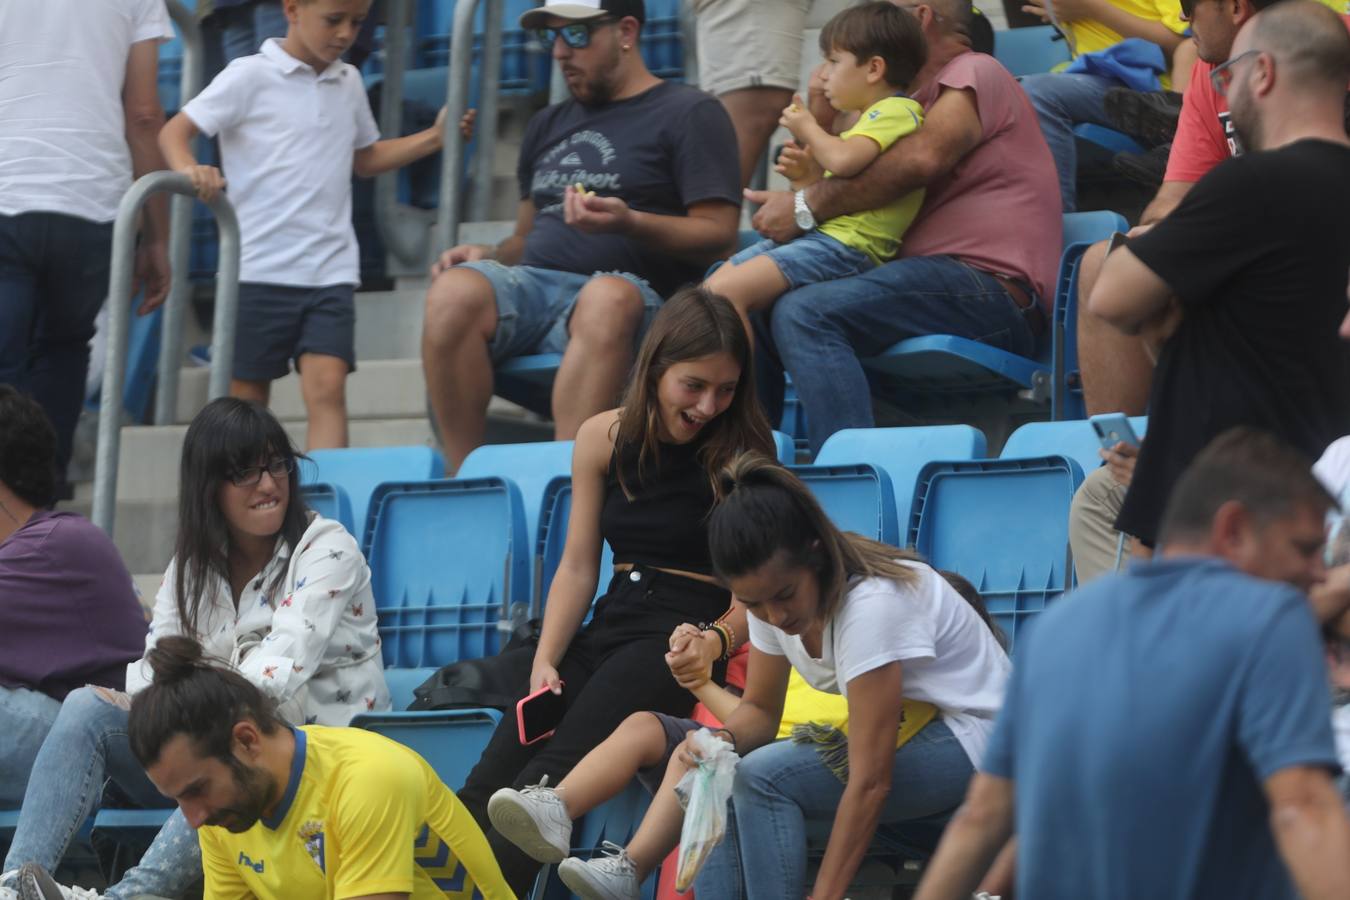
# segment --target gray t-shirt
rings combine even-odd
[[[571,99],[539,111],[528,124],[517,166],[521,198],[532,200],[538,213],[527,239],[521,264],[584,274],[621,270],[644,278],[664,297],[686,282],[701,280],[704,268],[667,256],[620,234],[587,234],[565,224],[561,205],[564,188],[578,182],[600,195],[619,196],[634,210],[667,215],[683,215],[687,207],[700,201],[719,200],[740,205],[740,177],[735,134],[723,106],[710,95],[685,85],[665,82],[639,95],[592,108]]]

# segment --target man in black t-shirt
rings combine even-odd
[[[1091,311],[1127,333],[1164,336],[1151,395],[1149,428],[1116,527],[1152,546],[1164,505],[1180,472],[1213,437],[1235,425],[1253,425],[1276,433],[1313,458],[1332,440],[1350,431],[1350,350],[1336,335],[1345,310],[1346,275],[1350,257],[1350,144],[1343,126],[1342,106],[1350,68],[1350,38],[1336,14],[1312,0],[1289,0],[1258,14],[1240,31],[1228,63],[1213,72],[1216,89],[1225,93],[1242,145],[1256,152],[1223,162],[1201,180],[1169,218],[1109,256],[1088,302]]]
[[[572,439],[584,419],[614,405],[631,364],[636,342],[661,301],[682,284],[699,281],[708,265],[734,248],[739,215],[740,175],[734,131],[725,110],[714,97],[688,86],[664,82],[648,72],[637,49],[644,12],[643,0],[597,0],[563,3],[552,1],[521,16],[522,27],[536,29],[560,66],[573,98],[540,111],[528,124],[518,163],[520,198],[515,233],[496,247],[461,245],[444,252],[433,269],[434,280],[427,294],[422,353],[426,380],[450,475],[482,440],[496,363],[529,353],[563,353],[551,396],[557,439]]]

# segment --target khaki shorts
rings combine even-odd
[[[715,95],[752,87],[768,87],[795,90],[801,85],[802,41],[811,0],[695,0],[699,78],[699,87]]]

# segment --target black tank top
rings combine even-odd
[[[697,454],[703,443],[698,441],[685,444],[659,444],[659,459],[647,459],[643,479],[639,479],[638,460],[640,445],[614,450],[606,476],[606,491],[600,519],[601,533],[614,551],[614,563],[650,566],[712,575],[706,522],[715,498],[708,475]],[[620,465],[632,500],[626,496],[618,478]]]

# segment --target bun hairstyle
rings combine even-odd
[[[178,734],[185,734],[193,741],[199,754],[220,759],[230,765],[236,765],[232,750],[234,724],[245,719],[253,720],[264,734],[272,734],[283,725],[271,700],[239,673],[214,662],[195,639],[183,636],[165,636],[146,653],[146,660],[153,672],[153,683],[133,698],[129,715],[128,734],[131,749],[144,768],[157,762],[165,744]]]
[[[744,453],[734,459],[720,474],[723,499],[711,512],[708,530],[713,567],[723,582],[748,574],[782,554],[790,565],[807,567],[818,573],[822,598],[820,616],[824,621],[831,618],[847,591],[848,579],[855,576],[888,578],[908,585],[918,578],[914,570],[898,561],[921,560],[915,553],[886,545],[858,534],[839,531],[806,485],[787,468],[759,453]]]

